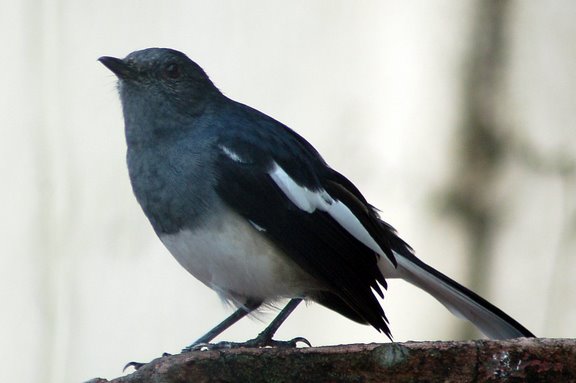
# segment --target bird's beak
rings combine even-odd
[[[98,60],[105,66],[109,69],[120,79],[125,79],[133,76],[134,72],[133,68],[128,65],[124,60],[113,57],[105,56],[101,56]]]

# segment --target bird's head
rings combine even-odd
[[[123,59],[106,56],[100,57],[99,61],[114,73],[118,78],[118,86],[125,114],[129,112],[134,112],[139,114],[151,109],[166,108],[172,113],[195,114],[206,97],[219,92],[202,68],[182,53],[173,49],[161,48],[149,48],[133,52]]]

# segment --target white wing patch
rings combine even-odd
[[[334,199],[323,189],[314,191],[299,185],[275,162],[272,169],[269,173],[273,180],[292,203],[302,210],[308,213],[313,213],[317,209],[327,213],[346,230],[353,236],[369,248],[380,255],[384,259],[388,259],[381,248],[358,219],[345,204],[338,200]]]
[[[274,181],[282,191],[289,199],[293,203],[299,208],[309,213],[311,213],[322,206],[332,204],[334,201],[326,191],[322,190],[316,191],[312,191],[305,187],[301,187],[275,162],[272,170],[269,174]]]
[[[246,163],[246,161],[239,155],[235,152],[229,148],[225,146],[220,144],[218,146],[227,157],[236,162],[242,163]]]
[[[248,221],[254,228],[260,232],[266,232],[266,229],[252,221],[253,220],[248,220]]]

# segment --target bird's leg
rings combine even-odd
[[[192,344],[181,351],[183,353],[205,349],[222,349],[246,347],[268,347],[293,348],[297,346],[299,341],[311,347],[310,341],[302,337],[297,337],[287,341],[279,341],[272,339],[277,330],[294,310],[302,301],[302,298],[295,298],[290,301],[272,321],[256,338],[240,343],[231,342],[207,343],[244,317],[259,307],[262,302],[250,301],[241,307],[219,324],[197,340]],[[137,370],[147,363],[137,362],[130,362],[123,368],[133,367]],[[168,356],[168,353],[164,353],[163,356]]]
[[[299,337],[286,341],[277,341],[272,339],[277,330],[299,304],[303,300],[300,298],[293,298],[264,330],[255,338],[247,341],[238,343],[225,341],[213,344],[201,343],[194,343],[191,347],[184,350],[185,351],[208,349],[221,349],[247,347],[253,348],[258,347],[278,347],[291,348],[296,347],[298,342],[301,342],[311,346],[309,341],[304,338]]]
[[[188,352],[206,347],[211,348],[210,341],[234,324],[247,315],[258,308],[263,303],[260,301],[254,301],[250,300],[241,307],[204,335],[197,340],[191,345],[182,350],[183,353]],[[125,370],[129,367],[133,367],[137,370],[147,363],[133,361],[126,364],[123,370]],[[172,355],[168,353],[163,353],[162,357]]]
[[[302,302],[302,298],[294,298],[288,302],[288,303],[284,308],[262,332],[255,338],[244,343],[245,347],[264,347],[268,346],[275,347],[284,347],[291,348],[296,347],[298,342],[304,343],[311,347],[310,341],[302,337],[297,337],[291,340],[285,341],[272,340],[274,335],[278,329],[299,304]]]
[[[259,301],[248,301],[246,304],[238,309],[232,314],[189,346],[182,350],[183,353],[192,351],[200,349],[205,346],[208,346],[210,341],[234,324],[244,317],[258,308],[263,303]]]

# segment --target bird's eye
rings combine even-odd
[[[177,64],[173,63],[169,63],[164,67],[164,71],[163,72],[165,76],[166,77],[172,79],[176,79],[180,77],[181,73],[180,68]]]

